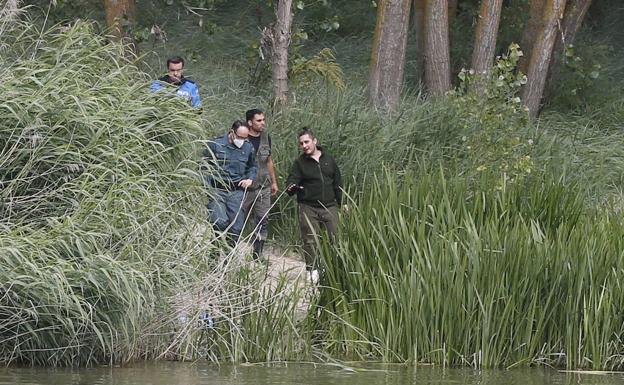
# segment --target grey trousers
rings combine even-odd
[[[252,190],[247,190],[246,196],[243,205],[244,212],[247,213],[247,222],[252,226],[254,235],[252,239],[256,240],[266,241],[268,234],[268,217],[271,206],[271,185]]]
[[[306,263],[306,270],[313,270],[319,268],[318,254],[316,247],[321,230],[326,231],[332,242],[337,238],[338,224],[338,210],[337,206],[325,207],[317,207],[299,203],[299,215],[298,216],[303,245],[304,258]]]

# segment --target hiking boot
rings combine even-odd
[[[265,241],[264,240],[256,239],[253,243],[253,248],[252,257],[254,261],[259,261],[262,253]]]

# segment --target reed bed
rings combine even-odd
[[[137,68],[123,48],[94,33],[94,24],[79,22],[42,30],[22,20],[16,1],[0,4],[0,108],[0,364],[74,365],[123,362],[134,359],[157,358],[262,361],[348,357],[483,367],[540,364],[581,368],[618,368],[622,367],[621,262],[622,257],[621,186],[621,101],[609,103],[607,112],[573,123],[551,113],[536,127],[517,124],[505,135],[533,138],[533,172],[514,182],[475,170],[480,151],[469,151],[462,138],[480,132],[469,107],[407,94],[398,115],[382,117],[367,107],[363,88],[352,86],[340,93],[320,86],[297,91],[297,102],[284,111],[268,111],[278,173],[282,182],[297,151],[295,133],[304,125],[313,127],[325,148],[339,160],[350,195],[350,212],[341,218],[343,235],[337,245],[322,244],[327,269],[319,297],[292,288],[285,277],[266,287],[262,269],[250,262],[245,248],[231,251],[206,224],[205,203],[210,193],[202,185],[198,162],[202,140],[224,132],[228,124],[250,107],[271,105],[265,96],[252,96],[230,58],[201,61],[206,77],[196,76],[203,90],[205,110],[200,116],[182,101],[147,93],[150,77]],[[279,201],[272,224],[278,241],[291,244],[296,236],[292,200]],[[301,316],[301,301],[310,303],[308,316]]]
[[[206,203],[211,192],[202,183],[202,173],[211,170],[200,166],[200,150],[204,144],[205,121],[181,99],[149,93],[149,77],[138,69],[123,46],[110,43],[105,37],[95,33],[95,24],[82,22],[42,29],[18,17],[10,27],[0,30],[0,40],[8,43],[0,56],[0,230],[0,364],[20,363],[52,366],[126,362],[133,359],[164,358],[189,359],[204,355],[213,359],[239,359],[242,355],[241,343],[257,336],[255,329],[238,327],[243,317],[263,311],[283,309],[293,301],[277,302],[276,288],[260,290],[261,274],[247,274],[246,253],[229,249],[207,223]],[[274,324],[275,314],[264,315],[263,327]],[[212,325],[206,325],[207,316],[214,320]],[[220,335],[216,330],[230,330]]]
[[[622,282],[624,275],[622,255],[624,223],[618,214],[586,209],[581,193],[574,186],[544,177],[496,190],[491,179],[472,186],[465,179],[434,170],[409,173],[399,181],[392,172],[368,179],[368,188],[357,201],[357,205],[342,217],[342,232],[339,244],[323,248],[327,280],[323,295],[328,311],[324,316],[328,338],[342,342],[331,347],[341,354],[376,357],[391,361],[425,362],[443,365],[468,365],[476,367],[512,367],[518,365],[544,364],[577,368],[610,369],[622,367],[624,348],[620,340],[624,329]],[[341,318],[345,323],[331,322]]]

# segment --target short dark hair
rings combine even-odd
[[[264,114],[265,113],[261,110],[256,108],[257,109],[251,109],[246,111],[246,120],[248,121],[253,120],[253,119],[255,116],[256,115]]]
[[[311,139],[315,139],[316,137],[310,128],[306,126],[304,126],[298,134],[298,138],[302,137],[302,136],[306,135],[310,136]]]
[[[236,133],[240,127],[244,127],[248,128],[247,123],[241,120],[235,120],[232,125],[231,130],[232,130]]]
[[[182,67],[184,67],[184,63],[185,63],[183,58],[179,56],[174,56],[167,59],[167,69],[169,69],[169,65],[172,64],[177,64],[182,63]]]

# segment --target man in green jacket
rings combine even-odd
[[[310,273],[313,282],[318,281],[318,257],[314,249],[320,227],[326,230],[332,240],[336,239],[338,226],[338,209],[342,200],[342,183],[340,171],[334,159],[318,145],[318,141],[311,130],[305,127],[298,135],[299,145],[303,153],[294,161],[286,184],[288,194],[293,196],[296,192],[299,205],[298,217],[303,244],[304,257],[307,269]]]

